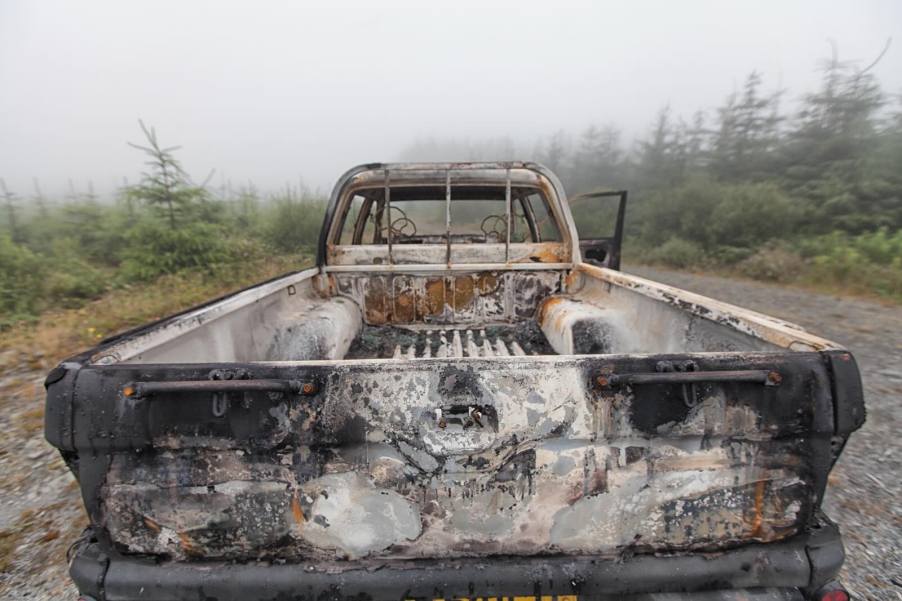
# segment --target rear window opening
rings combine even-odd
[[[509,208],[506,188],[497,186],[461,186],[448,188],[440,186],[402,187],[389,190],[387,201],[385,188],[375,188],[358,191],[351,200],[343,218],[337,241],[341,245],[378,245],[507,243],[561,242],[562,238],[560,230],[550,210],[548,200],[540,190],[527,187],[511,187]]]

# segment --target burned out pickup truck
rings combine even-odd
[[[820,509],[829,473],[850,434],[865,421],[859,370],[849,351],[792,324],[618,271],[626,193],[590,194],[579,203],[613,202],[606,234],[579,232],[558,179],[534,163],[451,163],[447,164],[368,164],[349,170],[334,188],[322,227],[316,267],[275,279],[110,339],[56,367],[47,377],[46,437],[59,449],[80,485],[91,527],[70,552],[70,573],[84,598],[102,600],[464,599],[538,601],[589,599],[846,599],[836,577],[844,557],[838,529]]]

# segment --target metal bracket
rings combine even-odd
[[[315,382],[310,381],[279,379],[250,379],[246,380],[210,380],[156,381],[129,383],[122,388],[123,396],[130,398],[142,398],[160,394],[175,393],[205,392],[210,393],[245,392],[278,392],[311,396],[317,394],[319,389]]]
[[[620,374],[608,373],[599,374],[595,379],[595,383],[599,388],[610,389],[626,386],[649,384],[682,384],[722,382],[727,383],[750,383],[761,384],[765,386],[778,386],[783,381],[780,372],[765,370],[723,370],[721,371],[685,371],[637,373]]]

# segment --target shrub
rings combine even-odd
[[[796,230],[801,218],[801,208],[773,184],[735,184],[718,186],[721,198],[713,212],[704,218],[709,240],[717,244],[755,249],[768,240],[785,238]]]
[[[852,236],[839,232],[801,241],[798,246],[803,255],[810,258],[811,270],[806,279],[813,283],[830,285],[848,290],[875,292],[882,296],[902,301],[902,230],[891,234],[885,228],[877,231]]]
[[[23,246],[12,242],[8,236],[2,235],[0,239],[0,326],[5,327],[19,320],[33,318],[42,307],[45,290],[44,276],[45,268],[40,258]]]
[[[767,240],[786,237],[795,232],[802,216],[802,209],[774,184],[728,184],[694,176],[681,185],[659,191],[637,203],[640,236],[652,244],[660,244],[673,236],[694,242],[710,253],[723,247],[754,249]]]
[[[634,217],[640,225],[638,229],[641,238],[651,244],[663,244],[674,237],[689,240],[705,248],[716,245],[717,241],[711,237],[708,228],[710,216],[723,197],[722,186],[708,179],[699,177],[690,179],[682,185],[661,190],[636,203]]]
[[[677,237],[673,237],[657,248],[650,251],[647,256],[650,261],[677,268],[682,268],[699,267],[705,263],[706,256],[702,248],[697,244]]]
[[[833,232],[827,235],[802,240],[798,245],[801,253],[808,257],[826,257],[840,260],[851,259],[868,262],[880,265],[891,265],[895,261],[902,260],[902,229],[891,234],[884,228],[879,230],[852,236],[842,232]]]
[[[121,275],[123,279],[149,280],[164,274],[171,274],[187,269],[211,270],[218,263],[229,262],[237,255],[228,242],[224,231],[216,225],[198,222],[183,225],[173,228],[161,221],[147,219],[131,230],[133,241],[125,253],[125,257],[121,269]]]
[[[48,298],[56,305],[68,308],[80,306],[84,301],[94,299],[102,295],[109,287],[109,276],[102,271],[75,257],[72,257],[65,261],[54,265],[54,269],[47,276],[47,290]]]
[[[325,210],[325,203],[321,201],[307,200],[300,200],[290,197],[276,198],[266,209],[262,230],[264,241],[277,251],[290,253],[309,250],[316,247]]]
[[[753,254],[739,263],[737,269],[743,275],[758,280],[778,282],[788,282],[797,280],[807,267],[804,258],[781,245],[771,245],[763,247]]]
[[[881,265],[889,265],[902,260],[902,230],[898,230],[893,234],[889,234],[887,228],[882,228],[874,232],[865,233],[853,238],[852,243],[870,262]]]
[[[755,253],[755,249],[743,247],[727,246],[718,246],[709,254],[710,258],[718,264],[726,266],[734,265],[750,257]]]

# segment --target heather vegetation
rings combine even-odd
[[[539,142],[530,152],[518,151],[511,142],[417,142],[400,153],[403,160],[493,159],[536,158],[561,175],[581,229],[595,233],[610,229],[611,212],[578,195],[600,189],[629,189],[631,198],[627,221],[626,261],[658,263],[683,269],[726,271],[755,279],[826,287],[837,292],[875,295],[902,301],[902,112],[897,98],[883,91],[869,70],[833,59],[825,64],[820,88],[799,97],[780,90],[770,92],[761,74],[750,73],[741,89],[710,111],[699,111],[687,120],[664,107],[641,140],[629,145],[615,126],[591,126],[576,136],[561,131]],[[248,273],[271,273],[274,265],[292,269],[308,262],[319,232],[325,201],[297,188],[266,195],[253,188],[218,190],[192,180],[177,160],[177,148],[161,146],[154,130],[141,124],[143,139],[131,146],[147,160],[139,182],[121,187],[113,201],[74,191],[62,200],[44,197],[37,185],[30,195],[0,186],[4,210],[0,224],[0,328],[32,320],[49,309],[76,308],[110,293],[122,297],[145,294],[156,281],[227,289],[230,283],[248,283]]]

